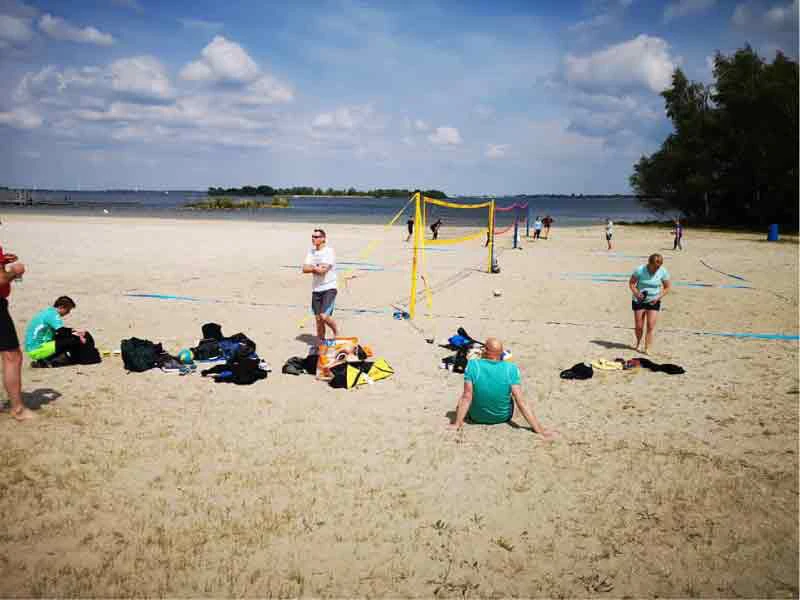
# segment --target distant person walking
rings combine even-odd
[[[534,224],[534,239],[540,239],[543,224],[542,220],[540,216],[537,216],[535,221]]]
[[[680,223],[680,219],[676,218],[674,222],[674,230],[673,228],[674,241],[673,250],[682,250],[682,246],[683,228],[682,224]]]
[[[544,238],[549,240],[549,235],[551,226],[554,220],[549,214],[542,220],[544,227]]]
[[[606,224],[605,231],[605,236],[607,243],[607,248],[609,251],[613,249],[613,244],[612,240],[613,236],[613,229],[614,225],[612,220],[608,219]]]
[[[410,240],[413,234],[414,228],[414,218],[413,216],[409,216],[407,223],[408,237],[407,235],[406,242]]]
[[[8,309],[8,298],[11,292],[10,282],[16,279],[21,279],[25,271],[25,266],[19,262],[17,256],[11,253],[5,254],[0,246],[0,357],[2,361],[3,377],[3,383],[9,399],[11,416],[20,421],[30,419],[34,417],[33,413],[23,404],[21,388],[21,377],[22,355],[16,329]]]
[[[663,265],[663,255],[655,253],[649,256],[647,264],[639,266],[632,274],[629,281],[629,287],[633,295],[632,304],[632,309],[634,313],[636,344],[635,349],[639,351],[643,334],[646,330],[644,349],[646,355],[652,347],[654,334],[662,299],[671,290],[670,275]]]
[[[325,340],[325,327],[330,328],[334,338],[338,333],[337,323],[332,319],[337,291],[336,259],[334,249],[326,245],[326,235],[324,230],[317,228],[312,231],[312,247],[307,254],[301,272],[313,275],[312,288],[312,299],[311,306],[316,320],[317,336],[320,343]]]
[[[439,230],[442,224],[442,221],[440,217],[439,219],[430,225],[430,228],[432,232],[432,236],[433,241],[438,239]]]

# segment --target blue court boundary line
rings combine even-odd
[[[800,335],[769,334],[749,333],[738,333],[716,332],[693,332],[697,335],[742,338],[773,340],[781,340],[796,341],[800,340]]]
[[[701,259],[700,261],[703,265],[712,270],[719,273],[738,280],[745,281],[749,281],[742,276],[734,275],[736,274],[731,274],[715,268]]]
[[[379,265],[366,265],[361,266],[354,266],[352,270],[359,271],[366,271],[377,272],[389,270],[395,271],[398,269],[386,268]],[[303,265],[281,265],[280,268],[285,269],[301,269]],[[342,265],[351,264],[355,265],[359,263],[336,263]]]
[[[229,303],[253,306],[292,308],[309,308],[304,305],[243,302],[228,300],[206,299],[188,296],[147,293],[125,293],[123,296],[139,298],[212,303]],[[677,333],[687,333],[695,335],[751,339],[796,341],[800,340],[800,335],[771,334],[761,333],[706,332],[685,330],[663,329],[662,332]],[[387,314],[393,312],[387,309],[347,308],[337,308],[336,310],[356,313]],[[592,326],[592,324],[585,324],[549,321],[545,324],[566,325],[583,325]],[[612,327],[624,329],[632,329],[629,327],[624,327],[617,325],[612,325]],[[466,318],[452,315],[451,318]],[[530,322],[528,319],[519,321]],[[447,317],[449,315],[436,315]]]
[[[692,335],[744,339],[778,340],[783,341],[800,341],[800,335],[793,335],[769,333],[746,333],[724,332],[714,332],[696,331],[685,329],[664,328],[658,331],[665,333],[680,333]],[[632,331],[632,327],[613,324],[604,324],[551,321],[545,323],[549,325],[596,327],[610,327],[616,329],[622,329]]]
[[[603,283],[623,283],[629,278],[629,274],[620,274],[610,273],[606,274],[580,273],[562,273],[562,279],[571,279],[581,281],[589,281]],[[707,288],[742,289],[755,289],[754,287],[746,285],[734,284],[715,284],[691,282],[675,281],[671,285],[684,287]]]
[[[309,309],[308,305],[290,304],[249,302],[243,301],[202,298],[187,296],[150,293],[123,293],[124,296],[136,298],[154,299],[206,303],[231,304],[235,304],[258,307],[288,308],[299,309]],[[357,314],[388,314],[392,312],[387,309],[353,308],[338,307],[334,310],[344,312],[351,312]]]

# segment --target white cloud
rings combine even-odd
[[[569,129],[568,123],[560,120],[549,120],[547,121],[533,121],[528,124],[525,133],[529,146],[529,156],[538,160],[559,164],[565,160],[577,159],[583,161],[595,158],[604,153],[604,143],[602,139],[586,136]]]
[[[222,81],[233,82],[250,82],[256,79],[260,73],[260,69],[256,63],[240,45],[221,36],[215,36],[211,42],[201,51],[202,58],[186,65],[180,74],[181,78],[191,81],[212,82]]]
[[[480,104],[475,106],[472,112],[479,118],[483,120],[489,119],[494,116],[496,111],[493,107]]]
[[[316,116],[312,122],[312,128],[320,130],[352,130],[362,125],[373,113],[372,108],[368,105],[364,106],[350,107],[342,107],[332,112],[322,113]]]
[[[783,31],[796,31],[798,24],[798,0],[794,0],[791,4],[781,5],[774,6],[768,10],[764,16],[764,23],[768,28]]]
[[[138,56],[118,60],[112,63],[109,68],[112,89],[117,92],[134,95],[142,98],[163,100],[172,97],[174,93],[171,87],[169,79],[163,66],[157,59],[151,56]]]
[[[414,129],[417,131],[424,132],[429,130],[429,126],[425,121],[418,119],[414,121]]]
[[[568,27],[568,30],[573,33],[578,33],[602,27],[611,24],[614,20],[610,14],[604,13],[595,16],[587,20],[580,21]]]
[[[40,115],[25,107],[19,107],[6,112],[0,112],[0,125],[6,125],[18,129],[34,129],[40,127],[43,121]]]
[[[663,16],[664,22],[668,22],[674,19],[704,12],[712,8],[716,4],[716,0],[678,0],[668,4],[665,8]]]
[[[736,27],[743,29],[753,29],[771,31],[792,32],[796,33],[798,25],[798,0],[783,4],[776,4],[767,9],[762,3],[752,1],[738,4],[735,8],[731,20]]]
[[[184,29],[193,29],[207,32],[216,31],[223,28],[223,23],[216,21],[210,21],[192,18],[183,18],[179,20]]]
[[[30,19],[26,18],[3,14],[0,14],[0,42],[3,46],[23,44],[31,39],[33,35]]]
[[[433,133],[428,136],[428,140],[432,143],[438,145],[458,145],[462,143],[462,139],[458,128],[446,127],[437,127]]]
[[[485,153],[485,157],[492,159],[497,159],[504,158],[510,146],[507,144],[488,144]]]
[[[243,104],[256,105],[264,105],[291,102],[294,97],[294,93],[291,87],[280,82],[270,75],[263,75],[255,81],[247,86],[244,93],[239,98],[239,102]]]
[[[748,25],[752,19],[752,15],[749,6],[745,4],[738,4],[735,8],[731,19],[733,24],[739,27],[744,27]]]
[[[82,28],[76,27],[59,17],[55,17],[47,13],[40,17],[38,24],[39,29],[49,36],[55,39],[83,43],[88,43],[105,46],[114,44],[115,39],[109,34],[103,33],[93,27],[89,26]]]
[[[643,86],[655,92],[660,92],[670,84],[672,74],[677,62],[670,56],[668,43],[660,38],[641,34],[635,38],[583,57],[575,56],[568,54],[565,59],[565,76],[567,81],[579,87],[591,89],[610,89],[639,87]]]

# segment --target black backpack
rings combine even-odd
[[[204,338],[199,342],[197,346],[190,349],[195,360],[204,360],[215,359],[221,355],[220,345],[218,340],[213,338]]]
[[[158,357],[163,351],[162,345],[154,343],[150,341],[133,337],[121,341],[121,353],[125,369],[129,371],[138,372],[142,372],[150,369],[156,366]]]
[[[86,332],[84,339],[85,339],[84,343],[80,344],[72,351],[70,353],[72,359],[75,363],[85,365],[96,364],[102,362],[101,356],[95,345],[94,339],[90,333]]]
[[[250,385],[261,379],[265,379],[269,375],[267,371],[260,368],[260,359],[256,356],[250,356],[233,359],[222,365],[216,365],[208,369],[201,371],[202,376],[213,375],[215,383],[233,383],[239,385]]]

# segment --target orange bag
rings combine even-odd
[[[318,346],[318,358],[316,374],[318,379],[329,380],[334,376],[330,369],[334,366],[346,362],[359,360],[357,355],[358,337],[338,337],[330,340],[326,340]]]

